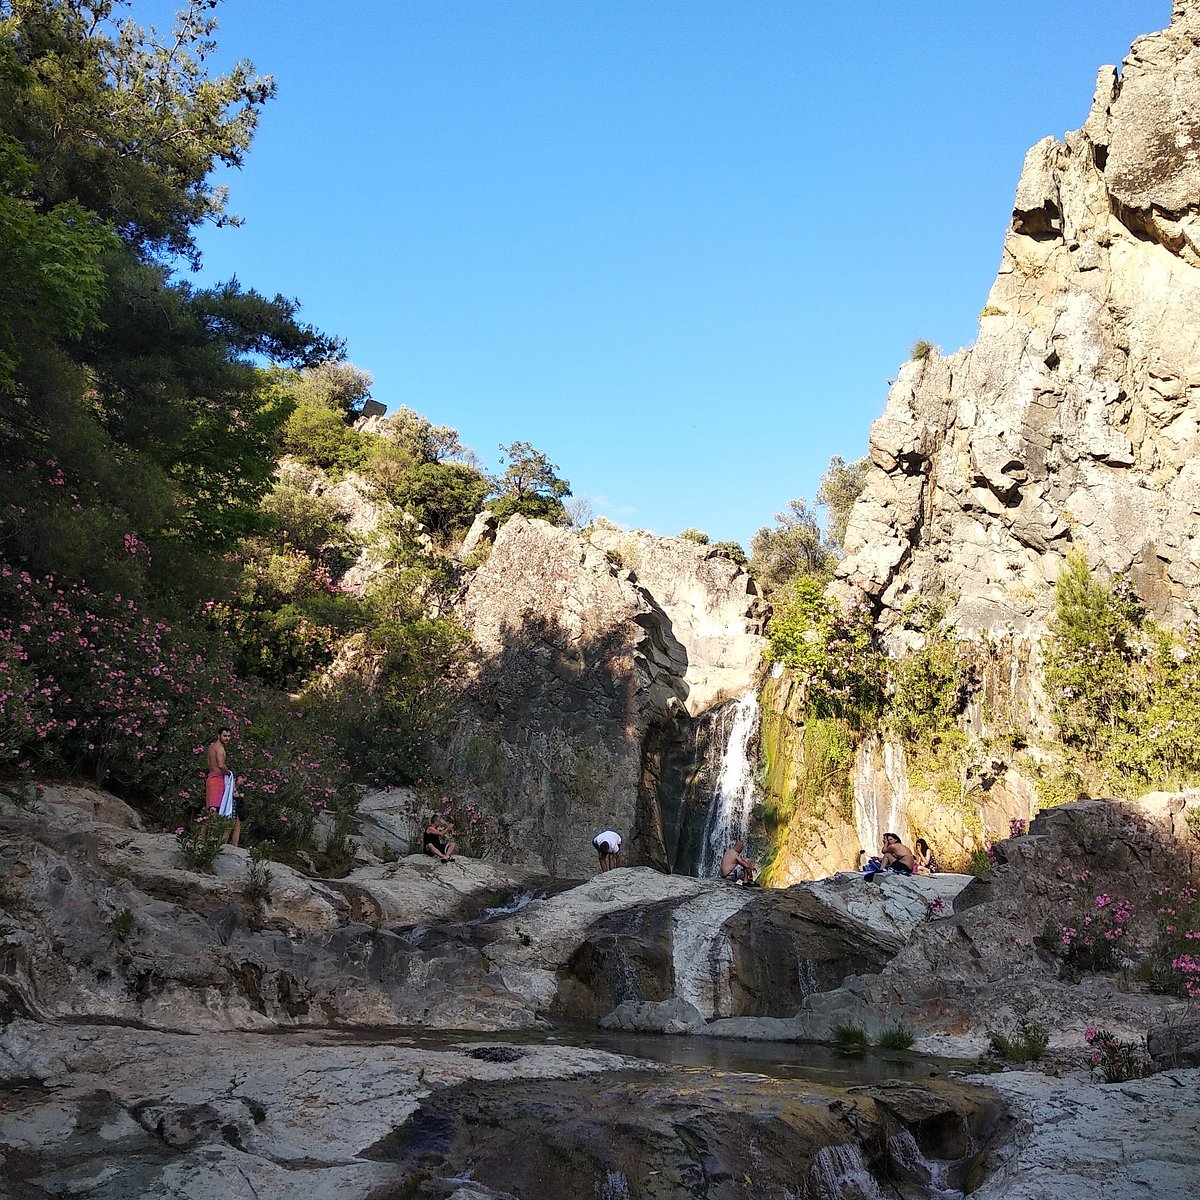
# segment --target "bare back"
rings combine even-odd
[[[226,750],[224,745],[219,739],[215,739],[207,748],[207,765],[210,772],[226,773],[227,769],[226,762]]]

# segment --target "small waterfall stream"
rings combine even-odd
[[[748,839],[751,815],[756,801],[756,737],[759,727],[760,713],[757,693],[752,690],[741,695],[721,711],[712,741],[710,755],[720,754],[719,767],[706,816],[696,874],[702,877],[716,877],[723,852],[735,841]]]

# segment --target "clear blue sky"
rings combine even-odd
[[[970,343],[995,270],[1023,155],[1036,140],[1083,124],[1100,64],[1120,62],[1134,37],[1168,24],[1170,0],[878,0],[850,5],[794,0],[280,0],[228,0],[218,9],[222,56],[249,57],[279,84],[245,168],[227,180],[245,228],[202,235],[207,274],[299,297],[308,320],[347,339],[350,359],[375,377],[375,398],[450,425],[494,468],[498,443],[521,438],[544,450],[600,515],[666,535],[691,526],[744,542],[793,496],[811,497],[832,453],[857,458],[912,341],[925,337],[949,351]],[[134,0],[135,17],[159,22],[174,4]]]

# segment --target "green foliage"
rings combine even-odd
[[[65,201],[42,213],[26,195],[32,167],[15,140],[0,130],[0,259],[5,265],[0,277],[0,392],[13,387],[28,345],[51,337],[75,341],[99,324],[105,285],[104,261],[119,243],[110,228],[74,200]]]
[[[1064,740],[1070,745],[1096,747],[1103,731],[1117,727],[1133,699],[1130,667],[1142,612],[1126,580],[1110,583],[1094,577],[1082,552],[1071,551],[1055,585],[1056,609],[1045,667],[1046,682],[1055,705],[1055,716]]]
[[[678,536],[682,539],[691,541],[701,545],[705,545],[709,544],[710,539],[708,534],[700,530],[693,528],[686,528]]]
[[[933,343],[924,339],[919,339],[913,343],[910,352],[910,359],[914,361],[925,362],[932,356],[938,353],[938,347]]]
[[[1061,736],[1072,756],[1061,780],[1051,779],[1042,789],[1048,802],[1060,794],[1070,799],[1075,774],[1080,784],[1089,779],[1121,796],[1164,786],[1181,788],[1200,781],[1200,627],[1193,623],[1174,634],[1145,619],[1141,605],[1126,579],[1094,578],[1081,552],[1070,555],[1056,585],[1056,612],[1045,651],[1045,681]]]
[[[980,318],[999,315],[1007,315],[1007,310],[1001,307],[989,304],[984,307],[980,313]]]
[[[217,859],[232,829],[232,821],[214,815],[207,810],[194,818],[188,820],[175,837],[186,865],[191,869],[201,873],[211,873]]]
[[[882,1031],[877,1040],[877,1046],[882,1049],[905,1050],[910,1049],[914,1042],[914,1033],[912,1029],[899,1023]]]
[[[855,1024],[846,1024],[833,1027],[833,1047],[839,1053],[848,1057],[857,1057],[865,1054],[870,1045],[870,1040],[864,1028]]]
[[[488,480],[477,468],[461,462],[426,462],[418,465],[398,479],[388,492],[388,499],[418,520],[436,541],[444,545],[466,532],[475,516],[481,509],[489,488]]]
[[[711,549],[732,561],[736,564],[744,567],[749,564],[749,559],[740,543],[733,541],[722,541],[711,544]]]
[[[500,460],[505,472],[491,480],[492,493],[495,498],[488,506],[501,522],[518,513],[530,518],[547,520],[555,524],[566,524],[569,520],[563,500],[571,495],[569,483],[558,476],[559,467],[551,463],[547,455],[537,450],[528,442],[515,441],[506,446],[501,444]]]
[[[891,685],[886,724],[894,735],[909,741],[944,738],[958,733],[958,721],[978,684],[969,647],[953,634],[951,629],[940,623],[927,636],[923,647],[891,663]]]
[[[0,111],[6,130],[23,144],[33,166],[29,189],[41,209],[76,200],[116,228],[139,249],[193,255],[192,231],[201,221],[235,222],[225,211],[225,189],[208,182],[214,166],[240,167],[256,126],[259,109],[275,93],[272,80],[257,76],[251,63],[239,62],[225,75],[214,76],[205,68],[215,49],[211,0],[186,0],[171,31],[162,38],[123,18],[114,0],[6,0],[0,7],[0,35],[4,69],[0,71]]]
[[[109,926],[115,939],[123,943],[128,941],[133,931],[135,924],[134,914],[129,907],[124,907],[120,912],[113,916],[109,922]]]
[[[270,899],[270,887],[275,874],[265,865],[268,860],[266,855],[258,846],[250,851],[246,866],[246,878],[243,888],[243,893],[250,904],[259,905]]]
[[[348,364],[326,361],[303,370],[274,370],[269,373],[263,389],[290,413],[282,430],[282,450],[336,478],[364,468],[370,455],[371,439],[353,428],[352,424],[369,394],[370,377]]]
[[[1049,1034],[1045,1027],[1032,1021],[1026,1016],[1022,1016],[1019,1022],[1017,1033],[1011,1037],[1001,1032],[989,1030],[990,1052],[1006,1062],[1016,1065],[1041,1059],[1049,1043]]]
[[[1036,790],[1039,808],[1048,809],[1077,800],[1084,792],[1084,778],[1074,767],[1066,766],[1039,776],[1036,783]]]
[[[788,509],[775,515],[775,528],[763,527],[751,538],[751,571],[768,594],[785,591],[792,583],[802,579],[812,579],[823,582],[830,576],[834,563],[834,557],[824,544],[817,519],[803,498],[789,500]]]
[[[777,604],[768,631],[768,657],[798,671],[804,680],[813,712],[818,716],[842,718],[855,730],[867,729],[881,710],[884,698],[884,660],[874,643],[874,623],[868,610],[861,605],[845,610],[825,596],[821,583],[811,578],[800,578]]]
[[[817,505],[825,507],[827,511],[826,545],[839,554],[843,548],[845,535],[853,505],[865,487],[870,460],[865,457],[848,464],[841,456],[835,455],[831,459],[821,481],[815,497]]]

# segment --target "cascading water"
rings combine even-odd
[[[719,767],[706,816],[696,874],[702,877],[717,876],[722,853],[734,842],[747,840],[751,816],[756,800],[756,757],[753,752],[760,716],[757,692],[747,691],[722,711],[713,741],[713,747],[722,746]]]

